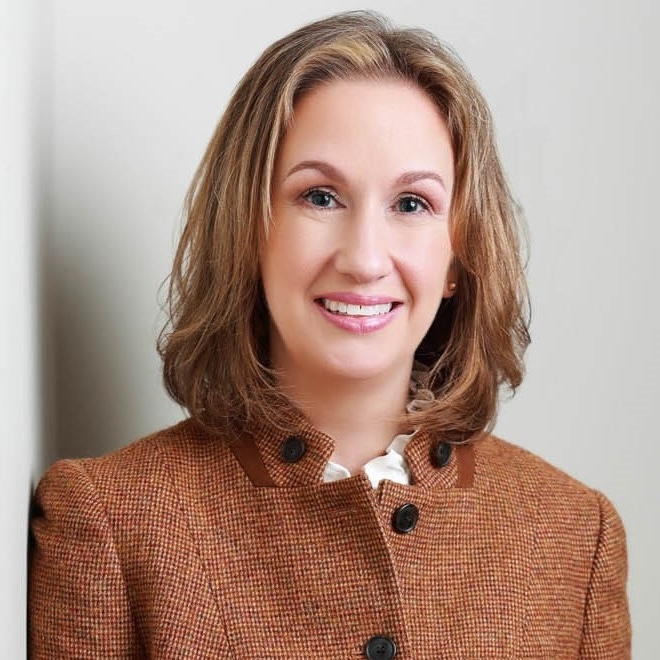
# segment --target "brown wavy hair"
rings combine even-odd
[[[158,341],[167,392],[194,417],[208,425],[235,433],[254,420],[267,419],[285,429],[290,403],[278,388],[268,360],[268,315],[260,282],[259,245],[267,237],[271,214],[271,187],[276,153],[300,97],[318,85],[344,79],[399,79],[414,83],[432,99],[447,122],[454,152],[455,182],[450,214],[450,233],[457,287],[454,297],[443,300],[433,323],[415,356],[429,367],[428,386],[435,395],[432,405],[407,414],[401,425],[422,426],[452,442],[463,441],[494,424],[500,386],[506,383],[513,392],[523,379],[523,353],[529,342],[527,294],[521,252],[519,218],[499,160],[489,108],[468,71],[454,52],[426,30],[397,28],[373,12],[347,12],[306,25],[268,47],[240,81],[220,121],[191,184],[185,207],[185,222],[169,281],[169,320]]]

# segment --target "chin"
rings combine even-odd
[[[397,369],[402,363],[401,361],[392,362],[376,361],[364,351],[362,355],[358,356],[347,356],[343,359],[331,362],[324,365],[319,365],[318,372],[320,376],[335,379],[343,379],[350,381],[370,380],[396,373]]]

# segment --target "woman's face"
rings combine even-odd
[[[354,80],[329,83],[313,89],[296,104],[294,119],[279,148],[272,189],[273,225],[261,252],[261,273],[271,320],[271,364],[290,376],[362,379],[397,375],[410,370],[415,351],[432,322],[442,297],[452,295],[446,286],[452,253],[447,226],[454,175],[452,146],[446,125],[432,101],[419,89],[403,82]]]

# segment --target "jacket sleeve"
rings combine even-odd
[[[579,659],[584,660],[626,660],[630,658],[631,630],[626,591],[627,571],[627,558],[625,534],[621,520],[611,503],[602,494],[596,493],[600,509],[600,528],[597,546],[592,563],[591,575],[586,599],[582,638]]]
[[[42,479],[35,494],[31,524],[32,535],[29,562],[29,657],[38,660],[47,658],[51,660],[94,658],[121,659],[140,658],[139,646],[120,563],[105,511],[81,461],[61,461],[53,466]]]

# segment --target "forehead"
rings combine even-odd
[[[276,178],[302,160],[320,160],[330,162],[348,173],[406,168],[442,170],[443,178],[453,178],[453,150],[445,119],[432,99],[420,88],[409,82],[395,79],[375,80],[337,80],[319,85],[304,95],[297,102],[288,128],[280,144],[276,166]]]

